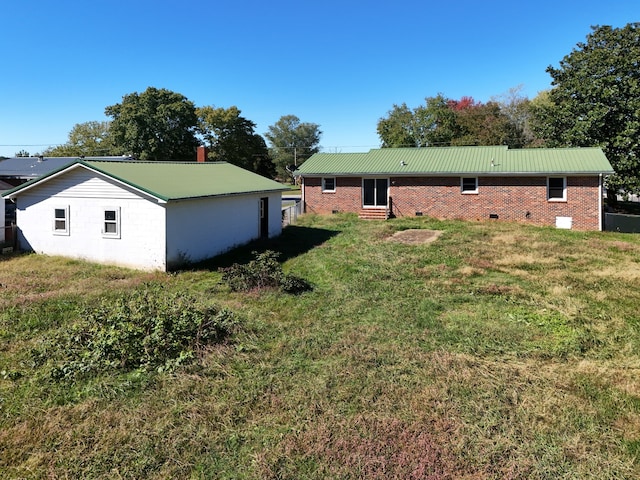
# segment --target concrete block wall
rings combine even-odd
[[[24,194],[17,198],[20,218],[20,226],[18,240],[20,249],[45,254],[62,256],[149,270],[165,268],[165,211],[163,206],[145,200],[132,198],[110,199],[63,197],[40,197],[33,195]],[[120,236],[116,238],[105,237],[102,233],[105,208],[118,208],[120,213]],[[53,222],[54,208],[68,208],[69,216],[68,220],[69,232],[65,236],[53,233]]]
[[[440,219],[489,220],[496,215],[498,220],[518,222],[539,225],[556,226],[556,217],[571,217],[573,230],[599,230],[601,226],[599,177],[567,177],[566,201],[547,201],[547,177],[478,177],[478,193],[461,193],[460,177],[447,177],[390,177],[389,193],[392,201],[392,213],[396,216],[414,216],[418,213]],[[335,192],[321,192],[321,178],[304,178],[305,211],[320,214],[338,212],[359,212],[362,206],[360,177],[337,178]]]

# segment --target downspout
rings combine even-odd
[[[305,186],[304,177],[300,175],[301,195],[301,204],[300,213],[304,213],[305,211]]]
[[[603,231],[603,177],[603,173],[599,174],[599,192],[598,199],[599,219],[599,231]]]

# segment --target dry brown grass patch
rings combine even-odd
[[[639,263],[627,261],[628,262],[622,262],[592,270],[593,275],[598,277],[611,278],[617,280],[632,282],[637,282],[640,278],[640,267]]]
[[[640,252],[640,245],[633,243],[620,240],[607,241],[603,239],[592,239],[588,242],[588,246],[591,251],[598,251],[610,249],[614,249],[623,252]]]
[[[102,291],[115,291],[133,288],[145,282],[166,280],[166,275],[160,272],[142,272],[118,267],[98,266],[94,264],[57,257],[33,254],[16,256],[4,262],[0,277],[0,308],[12,305],[20,306],[66,295],[90,296]]]
[[[483,286],[478,289],[478,293],[490,295],[507,295],[522,294],[522,289],[518,286],[500,285],[493,283]]]
[[[591,378],[595,378],[602,382],[615,388],[631,396],[640,397],[640,384],[637,380],[640,375],[640,364],[636,363],[630,364],[621,364],[619,360],[614,364],[604,363],[597,363],[593,361],[586,360],[582,360],[574,366],[575,372],[585,375]]]
[[[365,414],[359,414],[352,418],[345,418],[328,415],[299,432],[286,435],[277,452],[264,453],[256,458],[261,478],[281,478],[280,466],[289,459],[300,457],[315,459],[322,473],[328,478],[407,479],[426,479],[485,478],[482,474],[464,463],[464,459],[454,454],[450,446],[456,443],[454,422],[447,419],[434,418],[426,421],[417,422]]]
[[[638,251],[639,247],[636,245],[631,243],[620,241],[615,241],[610,244],[610,246],[618,250],[623,252]]]
[[[495,261],[496,265],[505,266],[532,265],[540,264],[545,265],[550,265],[556,262],[556,258],[552,256],[542,256],[538,253],[510,253],[498,257]]]
[[[508,233],[505,232],[494,235],[491,240],[492,243],[507,245],[519,245],[525,242],[530,241],[530,238],[521,235],[516,233],[510,232]]]
[[[468,265],[482,270],[486,270],[494,267],[494,264],[492,260],[490,260],[476,256],[467,259]]]
[[[414,272],[417,276],[433,278],[434,277],[439,277],[446,274],[449,270],[449,267],[445,264],[437,264],[435,265],[430,265],[426,267],[415,268]]]
[[[485,270],[476,268],[470,265],[466,265],[458,269],[457,272],[459,274],[466,277],[483,274]]]
[[[640,415],[636,414],[630,414],[621,417],[615,422],[614,427],[616,430],[620,432],[622,436],[625,441],[630,442],[640,441]]]
[[[103,404],[90,400],[77,405],[50,408],[36,417],[31,417],[0,431],[0,451],[10,444],[13,457],[0,456],[0,472],[4,468],[10,468],[16,478],[44,478],[39,475],[32,477],[28,472],[48,472],[48,478],[87,478],[91,464],[109,463],[100,466],[109,472],[94,478],[141,478],[118,472],[130,470],[136,472],[136,462],[144,460],[145,451],[152,450],[156,455],[154,459],[155,464],[146,478],[187,478],[186,474],[178,474],[184,467],[178,466],[174,460],[183,444],[196,450],[195,440],[188,437],[201,422],[184,422],[185,432],[180,432],[172,415],[114,404],[107,407]],[[177,429],[176,438],[167,438],[165,433]],[[65,452],[74,452],[73,458],[67,458]],[[73,473],[69,473],[68,468],[74,468]],[[121,449],[121,445],[127,445],[127,449]]]

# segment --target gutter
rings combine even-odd
[[[423,176],[430,177],[457,176],[475,176],[490,177],[494,176],[501,177],[546,176],[550,175],[575,176],[592,176],[596,175],[601,176],[605,174],[609,175],[615,173],[612,171],[608,172],[596,171],[581,171],[577,172],[573,171],[547,172],[489,172],[485,171],[479,172],[446,172],[441,172],[336,172],[314,173],[298,173],[297,176],[314,178],[332,176],[348,177],[369,176],[384,176],[407,177]]]
[[[285,192],[289,190],[287,187],[282,189],[262,190],[222,193],[218,194],[202,195],[182,197],[167,197],[166,201],[161,203],[175,202],[177,201],[190,200],[212,198],[223,197],[227,197],[247,195],[267,194],[274,193],[281,193]]]

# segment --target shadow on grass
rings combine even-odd
[[[253,241],[248,244],[235,248],[228,252],[207,260],[191,265],[190,269],[205,269],[213,271],[222,268],[228,267],[236,263],[245,264],[256,258],[252,252],[263,252],[267,250],[271,250],[279,253],[278,261],[283,262],[289,259],[294,258],[322,244],[340,232],[317,228],[303,227],[294,225],[290,225],[283,229],[282,234],[275,238]]]

